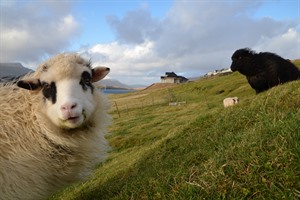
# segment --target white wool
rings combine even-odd
[[[228,97],[224,99],[223,102],[223,106],[226,107],[232,106],[238,103],[239,102],[239,98],[237,97]]]
[[[95,88],[92,94],[94,107],[88,119],[82,126],[71,129],[66,129],[58,126],[53,123],[45,111],[47,107],[41,91],[31,91],[20,88],[15,85],[0,86],[0,200],[33,199],[45,199],[54,192],[74,182],[82,179],[88,175],[97,163],[104,161],[107,151],[109,147],[105,136],[107,129],[111,122],[111,118],[107,113],[109,107],[109,103],[104,94],[102,94]],[[61,77],[72,76],[72,71],[65,65],[69,63],[71,67],[82,67],[83,61],[79,56],[62,54],[52,59],[47,63],[52,67],[56,67],[56,71],[62,76],[60,77],[56,76],[58,82]],[[26,78],[40,77],[43,70],[41,66],[36,73]],[[60,62],[62,66],[56,64]],[[50,73],[50,70],[44,73]]]

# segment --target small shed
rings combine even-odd
[[[166,71],[165,76],[161,76],[161,82],[164,83],[184,83],[188,81],[188,79],[182,76],[179,76],[173,72],[167,72]]]

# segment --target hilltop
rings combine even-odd
[[[159,87],[125,94],[109,95],[113,105],[111,111],[114,121],[110,129],[111,134],[107,136],[112,148],[107,161],[99,165],[89,179],[83,183],[76,184],[55,195],[50,199],[179,199],[295,199],[300,198],[300,102],[299,98],[300,90],[300,81],[296,81],[275,87],[258,95],[248,84],[245,77],[236,72],[228,75],[204,78],[197,81],[168,87]],[[222,100],[229,96],[236,96],[240,97],[240,103],[233,107],[223,109]],[[184,98],[187,102],[179,106],[169,106],[170,94],[176,99]],[[300,67],[300,62],[295,63]]]
[[[17,78],[28,73],[32,72],[34,71],[25,67],[20,63],[0,63],[0,82],[3,82],[12,81]]]
[[[107,88],[113,88],[128,89],[132,89],[136,88],[145,87],[144,85],[128,85],[121,82],[115,79],[104,79],[100,81],[99,80],[99,84]]]

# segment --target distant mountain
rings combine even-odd
[[[128,85],[124,84],[117,80],[113,79],[104,79],[100,81],[99,80],[100,85],[107,87],[123,88],[127,88],[129,89],[130,87]]]
[[[23,67],[22,64],[18,63],[0,63],[0,82],[12,82],[16,81],[19,77],[31,72],[33,72],[33,70]]]
[[[33,70],[26,68],[20,63],[0,63],[0,77],[13,76],[18,76],[26,74],[33,71]]]
[[[119,81],[115,79],[104,79],[100,81],[99,80],[100,85],[108,87],[118,88],[122,88],[129,89],[137,88],[146,87],[143,85],[129,85],[122,83]]]
[[[136,89],[145,88],[149,85],[134,84],[136,85],[129,85],[131,88]]]

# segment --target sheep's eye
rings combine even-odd
[[[82,77],[80,83],[86,85],[90,85],[91,83],[91,77]]]
[[[83,81],[85,84],[90,84],[91,82],[91,78],[84,78]]]
[[[42,82],[43,89],[42,91],[45,98],[52,101],[53,104],[55,104],[56,100],[56,95],[57,91],[56,88],[56,84],[53,82],[50,83],[50,84],[46,82]]]
[[[80,84],[85,92],[88,88],[91,88],[93,92],[93,86],[91,82],[92,82],[92,78],[89,72],[85,71],[84,71],[81,76]]]
[[[81,81],[86,84],[90,84],[91,82],[91,76],[88,72],[84,71],[86,72],[83,72],[81,77]]]
[[[42,85],[44,89],[48,89],[50,86],[50,84],[45,82],[43,82]]]

